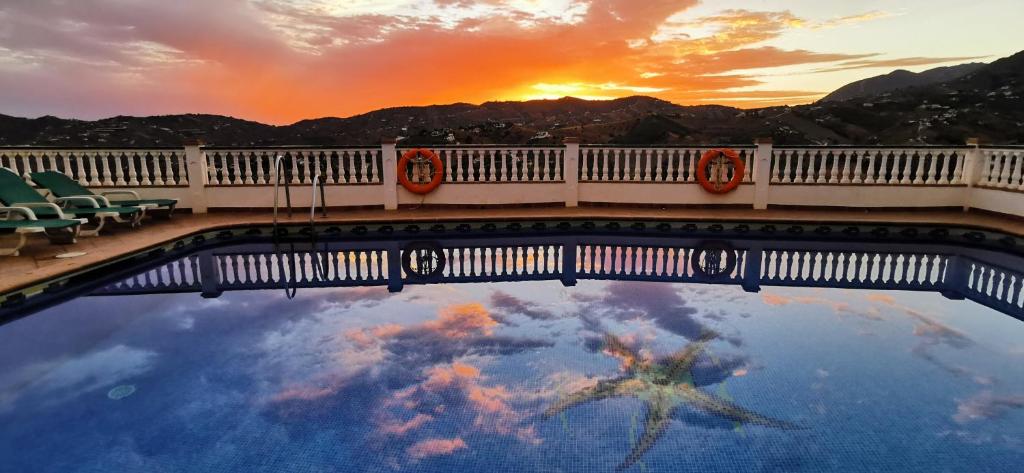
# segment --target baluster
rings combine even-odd
[[[827,179],[826,175],[828,168],[828,158],[830,154],[828,150],[818,150],[812,157],[812,159],[817,159],[816,165],[809,166],[815,169],[816,175],[814,179],[814,183],[826,183]]]
[[[913,176],[912,183],[915,184],[921,184],[925,182],[927,176],[922,176],[926,171],[925,164],[925,160],[932,161],[932,166],[934,166],[934,153],[927,150],[920,150],[908,155],[908,162],[912,160],[911,157],[917,158],[916,161],[917,164],[912,171]],[[911,167],[908,163],[908,169]]]
[[[43,161],[43,154],[32,154],[31,157],[32,157],[31,162],[35,162],[35,167],[34,171],[40,172],[45,171]],[[26,165],[30,163],[29,161],[26,161]],[[106,177],[106,174],[104,170],[104,177]],[[105,166],[104,169],[105,171]]]
[[[486,182],[499,182],[496,173],[495,159],[498,150],[492,149],[480,149],[481,157],[481,165],[485,167],[486,172],[483,180]]]
[[[561,149],[551,150],[553,156],[556,176],[552,179],[559,181],[565,181],[566,172],[570,172],[576,175],[577,183],[581,178],[580,174],[582,173],[581,163],[577,161],[576,165],[573,169],[569,170],[566,169],[566,162],[564,150]]]
[[[357,151],[356,154],[359,158],[360,164],[360,173],[359,182],[364,184],[372,181],[369,178],[371,159],[373,155],[371,151],[365,150]]]
[[[880,151],[882,159],[878,175],[878,183],[883,184],[893,184],[898,182],[898,165],[899,155],[896,154],[896,151],[891,150],[887,151],[883,150]]]
[[[652,171],[647,180],[654,182],[658,182],[669,179],[668,172],[667,170],[664,178],[662,175],[662,156],[665,152],[665,149],[654,149],[650,149],[647,155]]]
[[[961,183],[961,174],[964,169],[964,155],[960,152],[955,152],[955,150],[949,154],[949,159],[952,164],[952,175],[949,179],[949,184],[956,184]]]
[[[301,181],[302,184],[312,183],[312,177],[315,170],[312,162],[315,156],[315,152],[311,151],[298,151],[297,153],[302,162],[303,175]]]
[[[449,150],[444,150],[450,162],[451,168],[451,180],[454,182],[460,182],[462,179],[461,152],[457,149],[447,149]]]
[[[773,150],[771,154],[770,166],[770,174],[769,183],[777,183],[781,182],[781,174],[782,170],[780,164],[781,158],[781,154],[785,152],[781,150]]]
[[[648,182],[652,182],[656,180],[654,177],[654,171],[652,150],[644,148],[637,155],[638,165],[641,159],[644,164],[644,173],[641,179]]]
[[[856,154],[856,150],[844,150],[842,153],[843,164],[841,170],[841,175],[839,181],[842,184],[847,184],[851,182],[851,164]]]
[[[98,153],[92,153],[87,155],[90,165],[91,176],[90,177],[89,185],[94,186],[98,186],[102,185],[102,181],[100,179],[103,172],[101,169],[102,159]]]
[[[628,166],[629,174],[628,181],[637,181],[641,179],[640,158],[640,153],[636,150],[623,149],[623,165]]]
[[[176,157],[177,166],[178,174],[177,185],[187,186],[189,184],[187,171],[185,163],[185,159],[184,155],[176,152],[171,152],[170,157]]]
[[[868,157],[867,170],[862,170],[858,165],[858,176],[863,175],[863,179],[858,178],[857,182],[862,182],[868,184],[873,184],[875,181],[875,166],[876,152],[873,150],[864,150]]]
[[[1021,189],[1022,185],[1021,179],[1022,177],[1022,161],[1024,157],[1020,152],[1015,152],[1009,155],[1013,164],[1008,185],[1009,188],[1014,190]]]
[[[938,163],[940,157],[944,158],[945,154],[945,151],[938,151],[938,150],[931,153],[927,156],[929,163],[927,174],[923,182],[926,184],[937,184],[942,177],[940,175],[939,179],[936,179],[936,174]]]
[[[287,161],[290,161],[291,175],[290,184],[301,184],[298,161],[302,158],[302,153],[303,152],[299,151],[285,153],[288,158]]]
[[[550,171],[548,168],[548,155],[547,150],[543,149],[537,149],[534,153],[538,155],[537,159],[541,160],[541,168],[540,166],[541,174],[541,180],[550,180],[548,174]]]
[[[899,181],[900,184],[908,184],[912,182],[911,176],[912,168],[912,157],[918,154],[916,151],[904,151],[901,155],[904,161],[902,175]]]
[[[127,162],[127,170],[128,178],[126,182],[119,174],[118,185],[122,185],[135,186],[139,184],[138,180],[137,180],[134,162],[136,154],[133,151],[133,153],[125,155]],[[70,176],[70,168],[67,161],[65,161],[65,173]]]
[[[805,158],[810,160],[811,156],[811,151],[807,151],[801,152],[797,151],[796,172],[794,179],[794,182],[799,183],[803,183],[808,180],[811,167],[809,164],[805,170],[804,162]]]
[[[347,176],[344,180],[344,184],[352,184],[358,181],[357,180],[355,163],[356,157],[362,158],[360,151],[356,150],[348,150],[344,152],[344,159],[346,164],[345,168],[347,169]],[[399,171],[402,172],[407,172],[406,168]]]
[[[53,155],[49,152],[44,152],[42,157],[45,158],[45,170],[49,171],[56,170],[56,167],[54,166]]]
[[[619,170],[619,156],[615,149],[605,149],[603,151],[605,155],[605,159],[608,160],[610,168],[609,167],[608,181],[619,181],[621,177]]]
[[[102,185],[107,186],[112,186],[114,182],[111,177],[108,166],[108,156],[107,152],[101,151],[95,154],[95,159],[98,164],[99,173],[103,176]],[[41,166],[41,159],[37,159],[37,163]]]
[[[242,180],[241,184],[251,185],[255,183],[252,170],[251,161],[255,153],[251,152],[239,151],[238,154],[242,164],[241,168]]]
[[[783,173],[781,181],[783,183],[789,183],[794,182],[793,173],[793,165],[795,161],[797,150],[790,150],[788,154],[783,150],[780,150],[780,156],[784,157],[785,161],[784,173]]]
[[[112,169],[113,177],[113,184],[119,186],[123,186],[127,184],[124,178],[124,171],[121,164],[122,159],[126,154],[123,152],[111,152],[111,158],[113,158],[113,165]],[[53,169],[52,165],[50,169]]]
[[[328,184],[336,184],[339,182],[336,178],[334,169],[335,169],[334,163],[338,153],[334,150],[327,150],[323,152],[324,166],[324,182]]]
[[[936,161],[936,167],[933,182],[940,185],[947,184],[950,182],[948,169],[951,162],[953,150],[943,150],[935,155],[934,157]]]
[[[864,162],[863,160],[864,154],[868,151],[864,150],[852,150],[853,156],[850,158],[853,162],[853,166],[849,182],[857,184],[864,182],[863,177],[864,174],[863,169]]]
[[[85,186],[88,182],[87,175],[85,169],[83,155],[80,151],[77,153],[72,153],[71,158],[76,162],[75,171],[75,178],[79,184]]]
[[[266,151],[262,151],[258,153],[254,152],[253,155],[255,167],[255,184],[264,185],[268,183],[266,174],[264,168],[264,163],[267,159],[272,164],[273,161]]]
[[[153,185],[160,186],[165,184],[160,154],[155,154],[157,155],[152,155],[153,159],[153,170],[154,176],[153,181]]]

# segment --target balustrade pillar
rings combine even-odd
[[[382,199],[386,210],[396,210],[398,207],[398,201],[397,158],[396,147],[397,141],[394,139],[388,139],[381,142],[382,164],[383,168],[381,173],[382,179],[382,190],[383,194]]]
[[[744,270],[741,285],[746,292],[760,292],[760,280],[762,263],[764,256],[763,248],[759,245],[754,245],[747,249],[744,261]]]
[[[203,251],[198,254],[198,263],[200,275],[201,295],[204,298],[218,298],[222,293],[219,287],[219,270],[216,264],[212,251]]]
[[[565,185],[565,203],[566,207],[578,207],[579,191],[578,179],[579,177],[579,162],[580,148],[579,139],[574,137],[565,137],[564,142],[563,171],[562,173]]]
[[[983,166],[985,163],[985,158],[980,147],[980,140],[977,138],[969,138],[966,143],[970,148],[964,153],[963,171],[961,177],[962,182],[966,185],[966,189],[963,195],[963,211],[969,211],[974,187],[980,182],[983,172]]]
[[[752,173],[754,180],[754,200],[753,205],[754,209],[766,209],[768,204],[770,180],[771,180],[771,165],[773,149],[772,138],[760,138],[755,141],[756,146],[755,157],[751,163],[754,167]]]
[[[191,208],[193,214],[202,213],[206,213],[208,209],[206,194],[206,187],[209,181],[208,172],[208,166],[206,154],[201,148],[202,142],[198,140],[190,140],[185,143],[184,148],[184,152],[187,168],[187,172],[189,177],[188,182],[187,199],[184,203]],[[143,157],[143,164],[145,161],[145,157]]]
[[[948,258],[945,276],[941,284],[941,294],[945,297],[954,300],[964,300],[968,282],[968,272],[967,263],[961,255],[953,255]]]
[[[576,285],[577,281],[576,267],[577,265],[577,240],[574,238],[568,238],[564,240],[562,247],[562,254],[561,281],[563,285],[567,287]]]
[[[387,287],[389,292],[400,292],[403,288],[404,283],[402,278],[401,249],[398,243],[394,242],[388,245],[386,250],[387,278]]]

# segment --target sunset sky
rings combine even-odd
[[[209,0],[0,0],[0,114],[34,117],[44,115],[92,119],[116,115],[214,113],[278,124],[322,116],[348,116],[390,106],[563,97],[610,98],[641,94],[685,104],[717,103],[743,107],[810,102],[848,82],[902,68],[914,70],[972,61],[991,61],[1024,48],[1024,3],[1020,0],[860,0],[705,0]]]

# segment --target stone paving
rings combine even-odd
[[[824,222],[862,222],[951,224],[981,227],[1024,236],[1024,221],[988,213],[977,212],[917,210],[913,211],[867,210],[804,210],[782,209],[756,210],[751,209],[582,207],[574,208],[541,207],[488,209],[434,208],[406,209],[396,211],[332,209],[328,218],[317,218],[317,224],[395,221],[439,221],[444,220],[562,218],[639,218],[679,220],[720,220]],[[185,213],[176,215],[171,219],[147,219],[141,228],[131,230],[127,226],[107,225],[99,237],[82,237],[74,245],[53,245],[43,236],[31,236],[20,257],[0,256],[0,293],[24,287],[69,272],[142,250],[197,232],[238,225],[272,223],[271,211],[251,212],[222,211],[194,215]],[[298,212],[291,218],[283,217],[282,221],[293,223],[308,223],[308,213]],[[85,252],[83,256],[61,259],[55,256],[70,252]],[[0,245],[12,245],[15,237],[5,234]]]

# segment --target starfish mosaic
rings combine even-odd
[[[713,333],[705,333],[701,338],[689,344],[671,356],[658,360],[646,360],[634,349],[613,335],[605,335],[605,352],[623,360],[625,374],[619,377],[600,381],[596,385],[568,394],[549,407],[544,413],[544,418],[550,418],[576,406],[615,397],[631,397],[645,401],[647,412],[642,435],[617,470],[623,470],[633,465],[654,445],[667,428],[676,409],[685,406],[736,422],[782,429],[801,429],[798,425],[764,416],[741,407],[721,397],[705,392],[694,385],[690,371],[708,343],[717,336]]]

